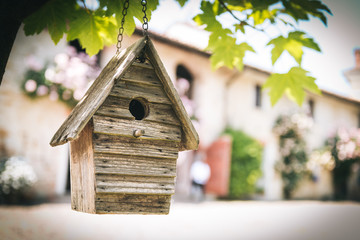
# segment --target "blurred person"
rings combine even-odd
[[[204,188],[210,177],[210,173],[211,173],[209,165],[205,162],[205,154],[202,152],[196,152],[195,156],[195,160],[192,165],[191,168],[190,172],[192,180],[192,196],[195,200],[199,201],[203,200],[205,195],[204,190]]]

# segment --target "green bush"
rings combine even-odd
[[[230,129],[226,129],[224,134],[230,135],[233,140],[232,146],[230,179],[229,194],[229,198],[246,198],[257,191],[256,184],[258,179],[261,175],[261,163],[263,148],[259,142],[254,139],[243,132]]]

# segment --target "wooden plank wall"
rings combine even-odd
[[[158,78],[151,64],[135,62],[123,76],[115,84],[109,96],[93,116],[94,126],[93,142],[96,184],[96,195],[95,204],[97,213],[129,213],[152,214],[167,214],[169,211],[171,196],[174,192],[176,169],[176,162],[182,135],[182,130],[180,122],[172,108],[171,102],[162,88],[162,84]],[[148,103],[149,113],[144,120],[135,120],[128,109],[131,100],[138,97],[145,98]],[[132,135],[136,129],[145,131],[143,135],[137,138]]]
[[[94,156],[92,139],[92,135],[93,129],[92,122],[91,119],[84,128],[80,134],[79,138],[73,141],[71,141],[70,145],[71,159],[70,163],[71,191],[71,205],[73,210],[75,210],[90,213],[95,213],[95,179]]]

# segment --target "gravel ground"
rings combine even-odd
[[[72,211],[68,203],[44,204],[28,207],[15,206],[11,207],[0,206],[0,240],[15,239],[32,239],[36,240],[49,239],[53,240],[62,239],[70,240],[115,239],[164,239],[168,240],[179,239],[183,240],[194,239],[200,240],[255,239],[277,240],[286,239],[312,239],[316,240],[327,239],[341,240],[354,239],[360,239],[360,204],[349,202],[338,203],[309,201],[267,202],[239,201],[233,202],[217,201],[198,203],[173,203],[170,214],[166,216],[143,215],[93,215]]]

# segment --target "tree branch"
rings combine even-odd
[[[232,11],[233,10],[230,10],[222,0],[218,0],[222,7],[224,7],[225,10],[235,19],[239,21],[241,25],[245,25],[250,27],[258,31],[264,32],[264,30],[263,29],[259,29],[252,25],[251,25],[247,22],[238,18]]]

